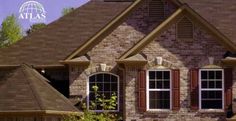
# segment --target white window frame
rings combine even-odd
[[[224,108],[224,69],[199,69],[199,109],[202,110],[223,110]],[[222,91],[222,108],[220,109],[202,109],[202,97],[201,99],[202,95],[201,97],[201,91]],[[202,89],[202,85],[201,81],[202,83],[201,75],[201,71],[221,71],[222,73],[222,88],[220,89],[213,89],[215,88],[211,89],[210,88],[208,89]]]
[[[172,110],[172,71],[169,69],[151,69],[153,70],[148,70],[146,73],[146,81],[147,79],[146,88],[146,97],[147,101],[146,104],[147,111],[168,111]],[[151,71],[161,71],[159,72],[165,71],[169,71],[170,75],[170,88],[168,89],[149,89],[149,72]],[[170,108],[168,109],[150,109],[149,100],[149,91],[169,91],[170,93]]]
[[[100,73],[95,73],[89,76],[87,80],[87,102],[86,100],[87,105],[87,109],[90,111],[101,112],[106,112],[104,111],[109,112],[119,112],[120,108],[119,105],[120,107],[120,99],[119,94],[120,96],[119,92],[120,94],[120,85],[119,81],[120,83],[119,76],[117,75],[112,73],[106,72],[98,72]],[[114,76],[117,77],[117,110],[90,110],[89,107],[89,100],[90,102],[89,95],[89,91],[90,93],[89,86],[89,80],[91,76],[97,75],[98,74],[109,74]]]

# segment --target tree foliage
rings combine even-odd
[[[62,14],[63,16],[73,11],[75,9],[72,7],[70,8],[65,8],[62,10]]]
[[[29,34],[38,30],[45,27],[47,25],[43,23],[38,23],[33,25],[32,25],[29,30],[26,31],[27,34],[29,35]]]
[[[0,37],[0,46],[3,47],[3,46],[7,46],[16,42],[22,38],[23,36],[21,27],[18,22],[17,19],[13,13],[12,15],[8,16],[3,20],[1,28]]]

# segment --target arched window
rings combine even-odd
[[[177,27],[177,39],[193,39],[193,23],[186,17],[183,18],[178,22]]]
[[[118,111],[119,109],[119,77],[116,75],[108,73],[99,73],[92,75],[89,77],[88,86],[88,93],[87,91],[88,96],[87,101],[87,105],[89,109],[89,110],[102,111],[107,109],[102,108],[101,103],[96,99],[100,98],[105,99],[110,99],[114,94],[117,96],[116,105],[115,109],[108,111]],[[96,87],[98,88],[96,92],[94,89],[94,87]],[[100,95],[98,98],[96,95],[96,94]],[[95,105],[94,107],[92,104],[93,102]]]
[[[164,16],[164,2],[161,0],[150,0],[149,3],[149,17],[154,20],[156,21],[160,21],[163,20]]]

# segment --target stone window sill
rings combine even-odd
[[[224,113],[226,112],[222,109],[202,109],[198,111],[201,113]]]
[[[150,113],[171,113],[173,111],[169,110],[165,110],[159,109],[161,110],[156,109],[158,110],[148,110],[145,112]]]

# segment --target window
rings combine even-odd
[[[171,105],[170,96],[171,98],[171,74],[170,76],[171,72],[170,70],[159,70],[155,71],[148,71],[147,80],[147,108],[148,110],[165,109],[170,109]]]
[[[193,39],[193,23],[186,17],[183,18],[178,22],[177,27],[177,31],[176,29],[177,33],[177,38],[180,39]]]
[[[112,74],[106,73],[99,73],[94,75],[93,75],[89,77],[88,92],[87,91],[88,95],[87,102],[89,108],[91,107],[91,102],[94,102],[96,106],[95,105],[95,109],[89,109],[91,110],[99,111],[103,111],[102,107],[100,106],[99,102],[97,102],[95,94],[93,87],[93,86],[97,86],[98,88],[98,89],[97,93],[102,96],[103,95],[104,95],[104,99],[110,99],[112,95],[112,94],[116,94],[117,98],[117,102],[116,109],[110,111],[118,111],[119,109],[118,104],[119,106],[119,83],[118,76]]]
[[[163,19],[164,17],[164,4],[162,0],[150,0],[149,3],[149,15],[151,18],[156,20],[156,21],[160,20],[159,21]]]
[[[223,76],[223,70],[221,69],[201,69],[199,74],[200,78],[199,84],[200,86],[199,91],[200,101],[200,109],[223,109],[223,93],[224,95],[223,89],[224,85]]]

